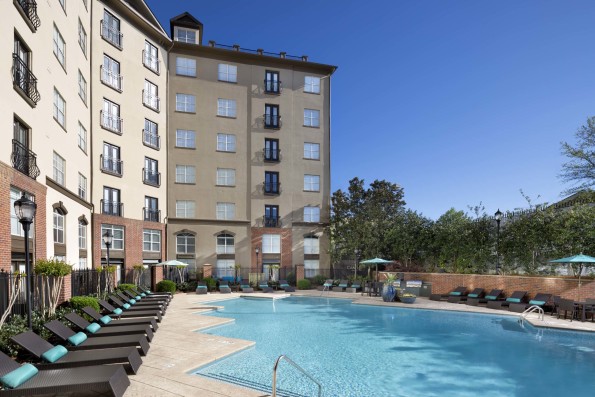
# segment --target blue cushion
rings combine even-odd
[[[506,302],[516,303],[520,303],[521,301],[521,299],[519,298],[507,298]]]
[[[125,309],[129,309],[131,306],[130,304],[126,303],[124,303],[123,306]]]
[[[86,330],[87,331],[91,333],[94,334],[101,329],[101,326],[97,323],[93,322],[95,323],[91,323],[88,327],[87,325]]]
[[[146,297],[148,295],[144,293],[139,294],[143,297]]]
[[[142,299],[140,295],[139,297],[138,295],[134,298],[137,300],[141,300]]]
[[[117,315],[121,315],[123,311],[121,310],[123,309],[117,308],[113,310],[113,313]]]
[[[496,300],[497,298],[497,296],[488,295],[484,298],[486,298],[486,300]]]
[[[45,361],[50,363],[54,363],[55,362],[68,353],[68,351],[64,346],[58,345],[45,352],[41,355],[41,358]]]
[[[289,287],[289,284],[281,284],[280,287],[283,288]]]
[[[531,300],[530,299],[529,304],[534,305],[541,306],[545,305],[546,302],[545,301],[535,300]]]
[[[113,319],[109,316],[107,315],[102,317],[98,320],[103,324],[107,324],[111,322],[112,320]]]
[[[137,303],[138,302],[134,299],[130,299],[129,302],[132,306],[133,305]]]
[[[454,291],[450,292],[450,295],[453,296],[461,296],[462,294],[461,292],[457,291]]]
[[[18,387],[30,379],[38,373],[38,369],[30,363],[26,363],[20,367],[6,374],[0,378],[0,382],[8,389],[13,389]]]
[[[87,335],[86,334],[82,332],[78,332],[67,339],[69,343],[73,344],[71,345],[77,346],[83,342],[87,339]]]
[[[469,296],[467,297],[474,298],[478,298],[479,296],[479,294],[471,293],[467,295]]]

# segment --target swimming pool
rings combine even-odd
[[[360,305],[352,305],[349,300],[338,299],[293,297],[276,301],[239,299],[221,302],[225,309],[208,315],[235,318],[235,323],[202,332],[256,341],[255,347],[198,369],[197,374],[270,392],[273,363],[279,355],[286,354],[323,384],[324,397],[395,396],[483,396],[593,396],[595,384],[595,334],[533,328],[529,325],[520,326],[515,317],[455,312],[446,312]],[[287,364],[281,363],[278,373],[278,396],[316,396],[317,387]]]

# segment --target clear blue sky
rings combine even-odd
[[[558,178],[564,158],[560,155],[560,141],[574,139],[573,134],[595,111],[595,0],[370,0],[366,1],[336,0],[265,1],[259,0],[147,0],[168,33],[170,18],[187,10],[205,25],[204,40],[274,52],[284,51],[293,55],[309,55],[311,61],[339,66],[332,80],[332,191],[346,188],[350,179],[357,176],[371,182],[375,179],[385,179],[403,186],[408,207],[435,219],[452,207],[460,211],[483,202],[488,213],[526,206],[520,188],[537,202],[555,202],[565,187]]]

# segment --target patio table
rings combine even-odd
[[[586,315],[587,309],[590,309],[592,312],[595,308],[595,304],[591,303],[583,302],[574,302],[574,303],[578,310],[581,314],[581,322],[585,322],[586,320]]]

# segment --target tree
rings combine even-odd
[[[574,185],[563,192],[570,195],[580,191],[589,189],[595,186],[595,117],[587,118],[587,124],[580,127],[575,134],[577,142],[576,147],[567,142],[561,142],[561,148],[562,154],[568,158],[567,162],[563,164],[560,176],[564,183],[573,183]]]
[[[405,268],[409,267],[415,258],[421,260],[431,240],[431,235],[432,221],[413,210],[407,209],[401,213],[396,221],[388,232],[389,245],[391,248],[391,257],[398,260],[403,264]]]
[[[457,211],[452,207],[434,223],[434,247],[440,267],[455,273],[463,273],[468,272],[471,265],[471,260],[466,253],[469,238],[471,231],[471,219],[462,211]]]
[[[556,231],[554,241],[556,257],[565,257],[582,253],[589,255],[595,254],[595,207],[588,205],[577,205],[566,210],[558,211],[554,224],[554,228]],[[575,276],[581,276],[585,266],[590,267],[595,265],[591,263],[572,263],[571,268]]]

